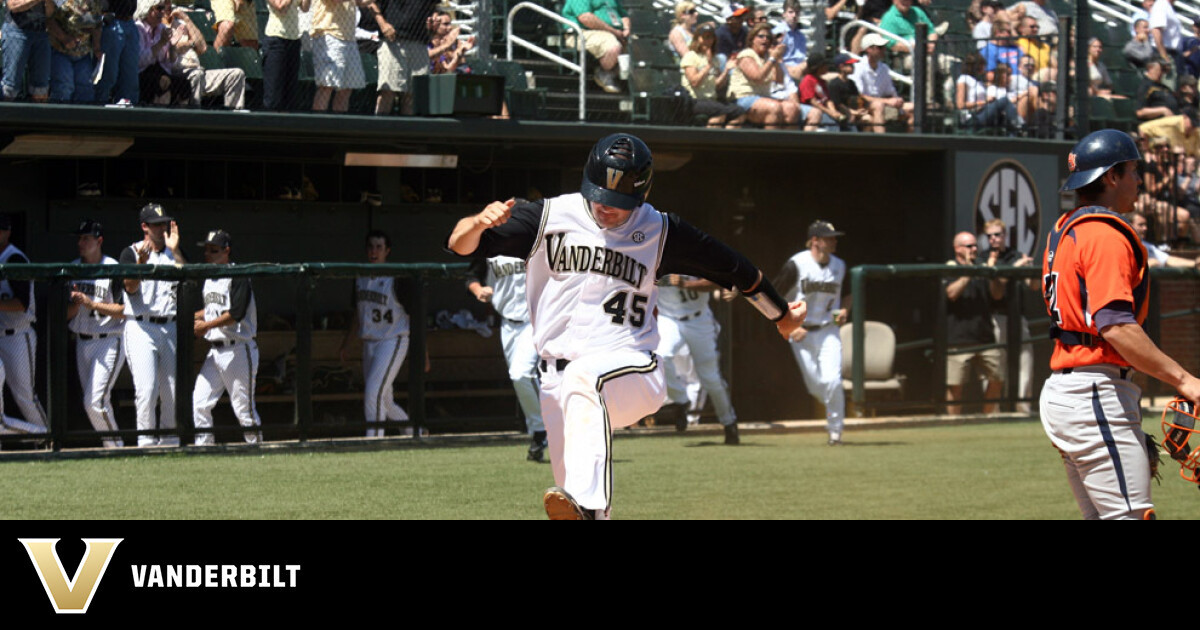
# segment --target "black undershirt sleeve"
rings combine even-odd
[[[523,260],[527,259],[535,244],[542,220],[543,205],[541,201],[535,202],[521,201],[514,206],[509,220],[503,225],[483,231],[478,248],[467,256],[478,256],[486,258],[502,255],[519,258]],[[447,245],[449,239],[447,234]]]
[[[788,300],[792,300],[796,299],[796,289],[799,273],[798,269],[793,261],[789,260],[774,279],[772,283],[776,288],[781,287],[785,287],[785,292],[782,296]]]
[[[735,287],[743,292],[753,287],[758,280],[759,270],[745,257],[715,238],[684,221],[676,214],[668,213],[669,226],[658,275],[681,274],[705,278],[727,289]]]
[[[486,286],[487,270],[487,259],[482,257],[475,257],[471,262],[466,272],[465,282],[468,287],[471,283],[476,282],[483,286]]]
[[[19,301],[25,309],[29,309],[30,289],[31,281],[25,280],[11,280],[9,283],[14,293],[13,298]],[[22,254],[16,254],[8,260],[9,263],[30,263],[29,259]]]
[[[249,306],[252,289],[250,277],[236,277],[232,279],[230,289],[230,309],[228,311],[235,321],[241,321],[245,318]]]

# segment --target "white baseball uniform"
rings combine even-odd
[[[80,306],[67,327],[76,337],[76,356],[85,412],[96,431],[118,431],[111,399],[111,393],[125,360],[123,348],[123,320]],[[72,290],[82,293],[94,302],[104,304],[122,303],[124,291],[113,286],[121,280],[105,279],[80,279],[73,281]],[[105,448],[119,448],[125,444],[120,436],[101,439]],[[117,260],[104,255],[99,264],[116,265]],[[83,259],[76,259],[72,264],[81,264]]]
[[[24,309],[16,311],[0,311],[0,361],[4,367],[4,381],[22,413],[23,420],[9,417],[0,412],[5,427],[9,432],[22,433],[45,433],[48,426],[45,413],[34,389],[35,378],[37,335],[32,326],[36,319],[33,283],[28,281],[10,281],[4,278],[0,283],[0,300],[17,299],[24,305]],[[28,263],[29,259],[15,245],[9,244],[0,254],[0,264]]]
[[[760,275],[752,263],[716,240],[679,219],[643,203],[622,225],[608,229],[598,226],[584,197],[576,192],[537,203],[518,202],[506,224],[484,231],[473,257],[504,255],[527,258],[527,293],[542,379],[541,403],[556,484],[569,493],[579,505],[601,519],[610,516],[612,492],[612,432],[659,410],[666,392],[664,372],[654,351],[659,344],[658,323],[654,314],[659,301],[656,276],[671,273],[691,274],[745,290],[754,286]]]
[[[538,355],[533,342],[533,333],[529,318],[529,309],[526,293],[526,264],[523,259],[499,255],[474,264],[468,278],[468,283],[476,281],[493,289],[491,302],[501,319],[501,340],[512,383],[519,403],[525,416],[527,431],[530,435],[545,431],[540,407],[537,374]]]
[[[355,283],[354,300],[357,311],[360,336],[363,342],[364,402],[365,419],[369,423],[409,420],[408,414],[394,401],[394,382],[405,359],[409,344],[409,317],[399,298],[400,283],[391,277],[358,277]],[[367,428],[367,437],[381,437],[385,435],[385,428]]]
[[[726,384],[720,373],[717,339],[720,329],[710,307],[710,292],[676,286],[664,285],[659,287],[658,320],[660,340],[656,353],[664,359],[669,401],[680,403],[690,403],[686,384],[677,372],[675,358],[686,350],[697,373],[701,384],[712,403],[720,423],[726,425],[736,423],[736,418]],[[684,276],[686,280],[695,276]]]
[[[176,318],[178,281],[142,279],[136,294],[125,293],[124,341],[127,361],[133,378],[138,431],[176,429],[175,404],[177,338],[176,333]],[[178,446],[178,435],[138,435],[138,446]],[[176,261],[171,250],[165,247],[160,251],[151,251],[145,265],[173,265]],[[139,240],[123,250],[119,259],[122,264],[137,264],[137,252],[144,242]]]
[[[257,307],[250,278],[243,276],[235,278],[207,278],[203,287],[204,321],[213,321],[228,312],[234,320],[232,324],[211,328],[204,335],[211,345],[195,385],[193,396],[194,424],[197,430],[196,445],[210,445],[215,443],[214,434],[199,431],[213,426],[212,410],[226,390],[235,415],[240,425],[250,430],[243,432],[246,443],[256,444],[261,442],[260,420],[254,401],[255,381],[259,363],[259,352],[255,339],[257,328]]]
[[[803,339],[790,344],[809,392],[826,407],[827,430],[831,439],[840,440],[844,424],[845,398],[842,375],[842,347],[839,327],[835,321],[836,314],[841,310],[842,290],[846,269],[844,261],[831,254],[828,264],[820,265],[809,250],[804,250],[790,258],[780,276],[779,287],[786,287],[785,299],[790,301],[802,297],[807,302],[808,314],[804,326],[806,333]]]

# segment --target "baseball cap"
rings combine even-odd
[[[211,244],[216,245],[223,248],[232,246],[232,236],[224,230],[218,229],[209,232],[205,240],[197,244],[199,246],[203,246]]]
[[[11,218],[6,214],[0,214],[0,230],[12,230],[12,223]]]
[[[140,212],[140,222],[148,224],[168,223],[175,220],[173,218],[165,214],[163,208],[160,204],[150,203],[143,207]]]
[[[850,64],[857,63],[859,60],[850,55],[845,53],[841,53],[834,57],[832,64],[835,67],[839,67],[845,64]]]
[[[75,232],[78,235],[89,235],[97,237],[103,236],[103,228],[102,224],[92,219],[84,219]]]
[[[862,44],[863,49],[873,46],[887,46],[888,40],[884,37],[876,33],[868,33],[863,37]]]
[[[786,24],[787,23],[779,22],[773,24],[772,30],[772,34],[776,36],[780,35],[784,35],[788,33],[788,28]]]
[[[819,237],[844,236],[844,232],[837,230],[830,222],[822,220],[816,220],[808,227],[808,238]]]
[[[721,15],[722,19],[727,19],[736,16],[741,16],[748,12],[748,8],[736,3],[731,3],[722,10]]]

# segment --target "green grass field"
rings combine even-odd
[[[723,447],[719,433],[693,433],[634,437],[624,434],[614,441],[615,464],[614,519],[1079,519],[1058,457],[1036,422],[849,431],[843,448],[827,447],[823,433],[744,433],[741,447]],[[524,461],[524,443],[400,448],[350,452],[279,452],[229,455],[182,454],[0,463],[0,509],[5,519],[544,519],[540,492],[552,482],[550,467]],[[1200,519],[1200,491],[1178,477],[1178,466],[1167,459],[1162,484],[1154,487],[1155,504],[1162,519]],[[1146,422],[1148,432],[1159,434],[1157,423]]]

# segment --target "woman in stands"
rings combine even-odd
[[[1108,99],[1116,99],[1127,98],[1113,93],[1113,82],[1105,64],[1100,58],[1103,51],[1103,42],[1098,38],[1094,37],[1089,40],[1088,52],[1089,74],[1089,95],[1102,97]]]
[[[772,28],[768,22],[755,25],[748,33],[749,46],[737,54],[730,78],[729,96],[736,99],[737,104],[748,112],[746,119],[755,124],[761,124],[769,130],[796,126],[800,114],[800,105],[789,99],[775,99],[770,96],[773,82],[783,83],[783,72],[780,59],[787,47],[781,43],[773,46]]]
[[[698,18],[698,12],[695,3],[685,0],[676,4],[674,22],[668,37],[668,47],[681,59],[686,56],[690,49],[695,32]]]
[[[726,87],[733,64],[727,64],[723,70],[718,71],[715,59],[715,26],[711,23],[705,23],[698,28],[687,52],[680,62],[682,85],[695,100],[693,108],[694,113],[707,116],[707,127],[722,127],[733,128],[740,127],[746,118],[746,110],[734,103],[723,103],[718,100],[718,91]]]
[[[1007,97],[1007,88],[1009,77],[1006,73],[992,72],[993,82],[999,73],[1003,78],[1004,84],[994,84],[986,79],[985,65],[982,55],[972,52],[964,60],[963,72],[956,81],[956,99],[955,103],[960,115],[960,121],[969,128],[994,127],[1014,127],[1019,124],[1019,116],[1014,105]]]

